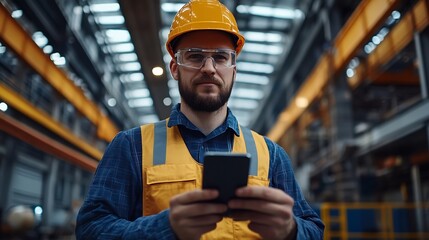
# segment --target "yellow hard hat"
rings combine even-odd
[[[175,38],[185,33],[197,30],[218,30],[227,32],[237,37],[236,48],[237,55],[240,53],[245,41],[244,37],[239,32],[236,21],[232,13],[221,3],[217,0],[191,0],[181,8],[176,15],[172,23],[166,44],[166,47],[170,55],[174,58],[174,54],[171,43]]]

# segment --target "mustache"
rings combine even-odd
[[[223,83],[222,81],[213,76],[203,76],[194,80],[194,84],[198,84],[209,83],[217,85],[222,85]]]

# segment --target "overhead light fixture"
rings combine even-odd
[[[54,63],[55,65],[60,66],[65,65],[66,61],[66,59],[57,52],[50,54],[50,58]]]
[[[162,11],[167,12],[174,12],[174,13],[179,11],[185,4],[186,3],[163,3],[161,6]]]
[[[254,100],[244,99],[231,98],[229,102],[228,101],[228,106],[232,108],[240,109],[253,110],[257,108],[258,106],[258,101]]]
[[[117,3],[101,3],[99,4],[94,4],[90,5],[90,10],[93,12],[115,12],[120,10],[120,5]]]
[[[255,63],[247,62],[238,62],[237,64],[237,68],[241,71],[254,72],[259,73],[263,73],[270,74],[274,71],[274,67],[272,65],[268,64]]]
[[[296,101],[295,99],[295,104],[300,108],[305,108],[307,107],[309,103],[307,98],[303,97],[297,97]]]
[[[137,71],[141,70],[141,66],[139,62],[130,62],[128,63],[124,63],[119,66],[121,71],[125,71],[129,72],[133,71]]]
[[[172,59],[172,58],[169,53],[166,53],[163,57],[164,62],[168,64]]]
[[[109,98],[107,102],[110,107],[112,107],[116,106],[117,102],[116,99],[112,98],[110,98],[110,100]]]
[[[105,25],[112,25],[123,24],[125,21],[124,17],[120,15],[115,15],[117,16],[100,16],[96,17],[97,22],[100,24]]]
[[[254,6],[244,5],[240,5],[236,8],[239,13],[244,14],[250,14],[259,16],[270,17],[285,19],[296,19],[303,18],[304,14],[301,10],[297,9],[279,8],[274,8],[263,6]]]
[[[38,31],[34,33],[33,32],[32,38],[35,43],[41,48],[45,46],[47,43],[48,45],[48,40],[44,34],[42,32]]]
[[[170,88],[169,95],[174,99],[179,99],[181,97],[179,91],[178,87],[174,87],[176,88]]]
[[[51,54],[53,50],[53,47],[50,45],[45,45],[47,46],[43,47],[43,52],[46,54]]]
[[[283,47],[279,45],[271,45],[252,43],[246,43],[246,44],[243,48],[243,52],[250,52],[266,54],[274,55],[278,55],[282,53],[283,51]]]
[[[370,54],[376,47],[376,45],[372,42],[370,42],[364,46],[364,49],[365,53]]]
[[[163,73],[163,69],[160,67],[154,67],[152,70],[153,75],[156,76],[161,76]]]
[[[14,18],[16,19],[22,17],[23,13],[23,11],[21,10],[16,10],[14,11],[13,11],[11,15],[13,19]]]
[[[134,45],[131,43],[120,43],[122,44],[117,44],[111,45],[109,46],[112,53],[113,52],[117,52],[115,53],[124,52],[130,52],[134,51]]]
[[[153,102],[152,98],[143,98],[139,99],[133,99],[128,101],[128,105],[132,108],[145,107],[151,107],[153,106]]]
[[[6,112],[8,108],[8,105],[4,102],[0,102],[0,111]]]
[[[237,88],[233,90],[232,94],[233,96],[238,98],[253,99],[259,100],[263,98],[263,95],[262,91],[255,89],[239,88]]]
[[[137,61],[138,59],[137,55],[134,53],[121,53],[123,54],[118,54],[114,56],[115,59],[120,61],[125,62]]]
[[[150,96],[149,90],[145,88],[140,89],[130,90],[124,92],[124,94],[127,99],[138,98],[145,98]]]
[[[237,72],[236,78],[236,82],[252,84],[265,85],[266,85],[269,83],[269,79],[267,76],[254,74],[238,73]]]
[[[355,71],[351,68],[348,68],[346,71],[346,73],[347,77],[351,78],[352,77],[355,75]]]
[[[166,106],[170,106],[172,103],[172,99],[168,97],[167,97],[163,99],[163,104]]]
[[[125,83],[132,82],[136,82],[143,81],[144,79],[144,75],[141,73],[128,73],[126,74],[121,74],[120,77],[121,82]]]
[[[105,31],[105,35],[107,36],[108,42],[113,43],[125,42],[129,42],[131,40],[129,32],[127,30],[115,29],[109,29]]]
[[[62,57],[58,58],[58,59],[54,61],[54,64],[58,66],[64,66],[66,63],[66,59],[63,57]]]
[[[260,32],[246,31],[248,32],[243,32],[244,38],[245,36],[246,41],[265,42],[276,43],[280,43],[282,40],[282,35],[279,33],[268,33]]]

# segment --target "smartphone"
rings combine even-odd
[[[235,196],[235,191],[236,189],[247,185],[251,157],[249,153],[214,152],[206,152],[204,156],[203,179],[203,183],[202,185],[203,189],[215,189],[219,191],[219,197],[213,202],[226,203]]]

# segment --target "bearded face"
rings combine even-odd
[[[234,81],[227,81],[231,84],[225,84],[227,83],[218,79],[214,76],[204,75],[199,78],[195,79],[191,83],[187,81],[182,79],[181,73],[179,69],[178,76],[178,81],[179,91],[181,95],[182,99],[190,108],[196,111],[207,112],[212,112],[216,111],[226,104],[231,94]],[[213,88],[204,88],[200,86],[205,83],[214,84],[217,89],[217,93],[213,93]]]

